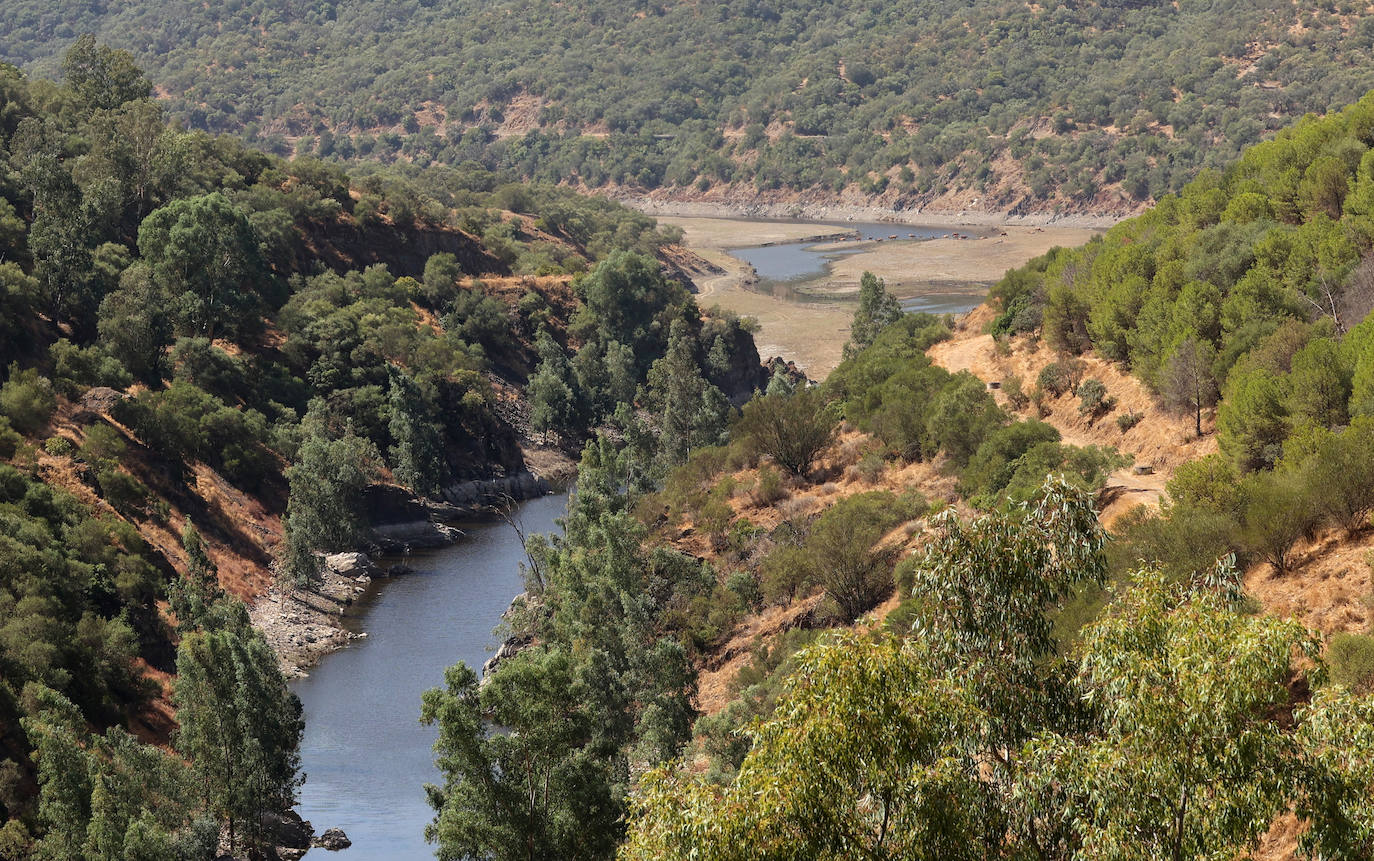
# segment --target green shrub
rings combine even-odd
[[[1130,411],[1117,415],[1116,422],[1119,429],[1123,434],[1137,425],[1143,418],[1143,414]]]
[[[19,370],[17,365],[10,365],[9,378],[0,388],[0,412],[6,416],[15,430],[25,434],[33,434],[47,424],[56,407],[56,401],[50,381],[40,375],[36,369]]]
[[[68,457],[75,453],[76,447],[74,443],[68,438],[61,436],[53,436],[44,441],[44,449],[48,454],[59,457]]]
[[[1079,385],[1078,390],[1080,401],[1078,410],[1080,415],[1094,418],[1110,410],[1114,404],[1114,399],[1108,396],[1106,387],[1100,380],[1093,378],[1085,381]]]
[[[782,473],[770,466],[765,465],[759,469],[757,486],[754,491],[754,499],[757,505],[770,505],[778,501],[786,496],[786,490]]]
[[[856,470],[860,477],[866,481],[872,483],[879,480],[885,468],[886,463],[883,457],[877,452],[869,452],[862,457],[856,466]]]
[[[780,605],[788,603],[814,583],[814,573],[808,553],[801,547],[790,545],[775,548],[762,562],[759,571],[762,596],[767,603]]]
[[[1013,409],[1022,410],[1029,404],[1030,400],[1023,387],[1023,381],[1019,374],[1010,374],[1004,380],[1002,386],[1003,391]]]
[[[763,595],[759,583],[752,574],[746,571],[737,571],[728,578],[725,584],[726,589],[736,598],[738,612],[747,613],[761,608],[763,604]]]
[[[1075,377],[1073,365],[1068,361],[1050,363],[1041,370],[1037,377],[1037,385],[1044,391],[1055,397],[1059,397],[1076,389],[1078,381]]]
[[[15,453],[23,441],[23,437],[12,428],[6,417],[0,415],[0,458],[7,459],[14,457]]]
[[[1361,634],[1343,633],[1334,636],[1330,643],[1327,659],[1332,679],[1355,692],[1363,694],[1374,691],[1374,636]]]

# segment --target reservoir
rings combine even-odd
[[[415,572],[375,582],[348,623],[368,636],[323,659],[311,675],[291,685],[303,703],[306,726],[300,755],[307,780],[301,791],[298,811],[319,833],[330,827],[342,827],[354,844],[339,855],[314,848],[307,857],[360,861],[429,859],[435,848],[424,841],[423,831],[434,815],[427,801],[423,784],[441,782],[431,751],[438,729],[418,724],[422,692],[443,685],[444,669],[461,659],[478,671],[499,644],[493,631],[513,597],[524,590],[519,567],[525,554],[514,529],[501,520],[454,524],[466,534],[459,544],[406,559]],[[526,534],[553,531],[566,508],[567,493],[526,501],[516,511]]]

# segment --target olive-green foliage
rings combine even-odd
[[[1094,378],[1086,379],[1079,387],[1078,392],[1080,400],[1079,413],[1090,418],[1095,418],[1111,409],[1114,404],[1114,399],[1108,396],[1106,387],[1101,381]]]
[[[262,147],[285,153],[292,145],[322,157],[396,160],[409,165],[482,163],[523,177],[598,185],[699,187],[732,180],[762,188],[854,188],[901,201],[952,190],[993,193],[1007,159],[1015,164],[1035,204],[1095,201],[1105,187],[1141,201],[1176,190],[1202,166],[1231,164],[1240,149],[1308,111],[1325,111],[1371,88],[1369,37],[1339,10],[1282,9],[1256,2],[1174,9],[1149,2],[1044,10],[1005,0],[983,0],[951,11],[925,0],[908,0],[875,10],[850,1],[814,7],[791,1],[740,14],[722,4],[702,13],[672,6],[646,16],[618,16],[616,6],[548,7],[525,0],[393,7],[371,0],[326,9],[278,7],[259,0],[223,9],[177,6],[177,29],[149,38],[149,3],[80,7],[55,23],[44,4],[22,0],[0,24],[1,59],[52,73],[76,34],[90,32],[131,51],[168,93],[168,109],[188,128],[249,134]],[[1282,199],[1238,208],[1252,218],[1292,211],[1334,212],[1354,193],[1340,171],[1349,160],[1335,151],[1327,162],[1287,166]],[[89,99],[84,82],[73,93],[79,104],[113,105],[146,84],[135,68]],[[537,94],[539,128],[527,135],[497,134],[502,123]],[[1267,48],[1252,75],[1228,75],[1254,42]],[[440,131],[416,112],[438,106],[446,122]],[[1042,136],[1022,120],[1047,117],[1055,134]],[[578,218],[549,219],[547,227],[577,233]],[[391,218],[414,217],[408,207],[391,207]]]
[[[13,428],[21,433],[32,434],[41,429],[48,421],[56,407],[56,401],[50,381],[40,375],[36,369],[20,370],[17,365],[11,365],[8,378],[0,388],[0,413],[6,417]]]
[[[851,621],[877,604],[891,592],[895,550],[877,546],[881,538],[897,524],[923,516],[928,506],[917,493],[900,498],[885,490],[847,496],[827,509],[810,527],[800,547],[782,546],[769,555],[761,569],[765,597],[773,601],[784,600],[807,587],[820,586],[834,605],[840,620]]]
[[[285,523],[286,555],[283,561],[286,573],[299,584],[309,583],[318,574],[318,562],[314,556],[315,551],[335,552],[355,549],[366,525],[362,494],[366,487],[376,479],[380,457],[371,442],[350,434],[334,440],[311,432],[301,444],[296,462],[286,470],[290,491]]]
[[[273,471],[276,461],[267,447],[267,425],[265,417],[255,410],[235,409],[190,383],[177,381],[164,391],[145,391],[136,398],[120,402],[116,411],[119,418],[136,432],[150,449],[169,459],[187,461],[194,459],[210,462],[237,484],[253,490]]]
[[[1331,640],[1327,655],[1327,661],[1330,667],[1332,680],[1358,693],[1368,693],[1374,685],[1374,638],[1366,634],[1338,633]]]
[[[732,432],[747,449],[757,454],[766,455],[782,468],[795,475],[805,476],[814,462],[829,446],[836,434],[837,421],[827,396],[820,388],[804,388],[790,395],[776,394],[756,398],[746,405]]]
[[[856,310],[851,324],[850,339],[845,346],[845,355],[850,356],[870,346],[883,329],[901,317],[902,311],[896,298],[887,293],[884,281],[866,270],[860,279],[859,306]]]
[[[230,598],[232,602],[207,622],[202,630],[185,633],[178,646],[174,699],[178,708],[179,729],[175,741],[178,752],[190,759],[206,809],[220,822],[227,824],[231,849],[240,845],[258,849],[265,844],[261,813],[291,806],[300,783],[298,751],[304,724],[299,700],[287,688],[274,654],[264,638],[248,621],[246,607]]]

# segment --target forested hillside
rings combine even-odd
[[[642,466],[647,482],[669,468],[687,447],[720,435],[733,407],[768,380],[746,326],[734,317],[700,312],[678,273],[658,258],[669,237],[642,215],[561,189],[499,183],[483,170],[357,176],[313,159],[281,160],[232,139],[168,125],[146,79],[127,54],[90,42],[71,52],[63,86],[0,67],[0,733],[0,858],[156,859],[213,857],[217,847],[254,854],[275,840],[271,818],[294,803],[301,710],[243,604],[273,584],[312,588],[323,552],[372,548],[378,504],[426,513],[456,481],[516,475],[535,446],[574,451],[598,427],[660,436],[666,454]]]
[[[59,58],[82,32],[131,52],[148,71],[174,117],[192,128],[236,133],[275,152],[427,163],[477,163],[539,181],[646,189],[851,192],[880,205],[906,209],[940,199],[959,209],[1121,212],[1180,187],[1202,167],[1227,165],[1247,145],[1303,115],[1350,103],[1374,85],[1374,30],[1356,4],[1336,2],[1313,7],[1259,0],[1214,3],[1104,2],[1041,5],[1003,0],[907,0],[875,6],[858,2],[640,3],[437,0],[330,0],[314,3],[9,3],[0,19],[0,58],[55,76]]]

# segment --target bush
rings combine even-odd
[[[1059,397],[1067,393],[1077,393],[1085,368],[1084,363],[1080,360],[1071,359],[1051,363],[1042,368],[1037,378],[1037,383],[1040,388],[1055,397]]]
[[[808,553],[800,546],[786,545],[777,548],[764,559],[759,569],[762,598],[769,604],[782,605],[788,603],[814,583],[813,570]]]
[[[1114,404],[1114,399],[1108,396],[1106,387],[1100,380],[1093,378],[1084,381],[1078,388],[1078,394],[1080,399],[1079,414],[1094,418],[1110,410]]]
[[[803,389],[791,395],[767,395],[753,400],[745,406],[735,429],[747,447],[758,453],[768,455],[780,466],[798,476],[804,476],[814,461],[833,441],[837,428],[836,420],[827,398],[820,389]]]
[[[1130,411],[1117,415],[1116,422],[1119,429],[1123,434],[1137,425],[1143,418],[1143,414]]]
[[[11,364],[9,378],[0,389],[0,412],[6,416],[15,430],[25,434],[35,433],[48,423],[56,407],[56,399],[49,380],[41,376],[36,369],[19,370],[17,365]]]
[[[770,505],[786,496],[786,490],[783,476],[778,470],[766,465],[759,469],[757,486],[754,491],[754,500],[757,505]]]
[[[1002,389],[1012,408],[1019,411],[1025,408],[1030,402],[1029,397],[1024,390],[1022,377],[1016,374],[1009,374],[1003,382]]]
[[[61,436],[53,436],[44,441],[44,449],[48,454],[59,457],[68,457],[75,453],[76,447],[74,443],[68,438]]]
[[[741,613],[752,612],[762,607],[763,601],[763,594],[758,583],[748,571],[737,571],[727,579],[725,586],[728,591],[733,594],[738,603],[737,608]]]
[[[1332,637],[1327,658],[1332,680],[1360,694],[1366,694],[1374,691],[1374,637],[1362,634],[1341,633]]]
[[[886,463],[883,457],[875,452],[870,452],[861,458],[855,468],[859,476],[867,482],[872,483],[879,480],[885,468]]]

